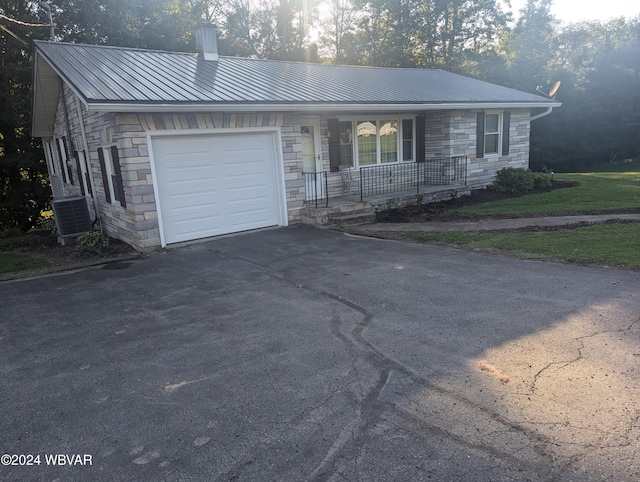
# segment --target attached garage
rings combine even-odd
[[[162,245],[271,226],[287,224],[284,189],[284,174],[278,148],[279,134],[274,131],[235,131],[230,133],[228,129],[223,133],[176,134],[150,137],[152,168]]]

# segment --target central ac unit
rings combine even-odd
[[[54,217],[59,235],[58,241],[64,245],[69,244],[73,244],[75,238],[81,234],[92,230],[92,225],[89,214],[87,204],[84,197],[80,196],[57,199],[53,200],[52,205],[54,213]]]

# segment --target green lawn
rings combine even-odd
[[[38,268],[47,266],[50,263],[44,259],[24,253],[10,252],[6,252],[0,251],[0,275],[3,274]],[[39,238],[33,234],[27,234],[20,236],[13,236],[5,238],[0,238],[0,248],[12,245],[17,246],[19,245],[24,246],[32,244]]]
[[[465,207],[449,212],[453,214],[528,214],[536,213],[552,215],[567,213],[579,213],[626,209],[640,209],[640,172],[600,172],[596,173],[564,174],[554,176],[558,179],[574,180],[580,182],[581,186],[555,190],[550,192],[503,200],[480,205]]]
[[[38,268],[47,266],[49,263],[44,259],[29,255],[20,253],[8,253],[0,252],[0,275],[3,274]]]
[[[405,237],[418,241],[452,243],[490,249],[497,249],[518,257],[555,260],[573,263],[621,267],[640,270],[640,223],[612,223],[554,231],[540,231],[505,233],[404,233]],[[578,180],[581,186],[555,190],[547,193],[532,195],[463,208],[450,212],[460,214],[528,214],[537,213],[549,215],[602,212],[617,210],[640,209],[640,172],[598,172],[594,173],[566,174],[556,176],[560,179]]]
[[[434,233],[414,232],[404,233],[407,238],[420,241],[431,242],[453,243],[481,248],[499,249],[520,258],[557,260],[572,263],[630,268],[640,270],[640,223],[621,223],[617,224],[603,224],[580,228],[546,232],[486,233]]]

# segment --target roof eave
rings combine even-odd
[[[93,102],[89,101],[86,105],[90,111],[101,112],[144,112],[148,113],[175,112],[183,113],[221,111],[230,112],[264,112],[283,111],[290,112],[294,111],[311,112],[409,112],[435,110],[501,109],[536,108],[561,107],[562,103],[555,101],[527,102],[472,102],[450,103],[309,103],[166,103],[125,103]]]

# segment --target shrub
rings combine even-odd
[[[546,173],[538,172],[532,172],[534,181],[534,188],[544,189],[545,188],[551,187],[551,175]]]
[[[523,194],[535,188],[545,188],[551,186],[551,177],[549,174],[534,172],[521,168],[503,168],[497,172],[496,178],[493,186],[496,191],[514,194]]]
[[[98,231],[93,231],[82,234],[78,237],[76,241],[76,245],[93,247],[98,246],[108,246],[109,240],[102,232]]]
[[[55,221],[52,216],[47,218],[42,218],[39,223],[39,228],[43,231],[48,233],[55,238],[57,235],[57,229]]]

